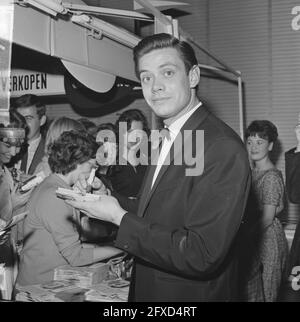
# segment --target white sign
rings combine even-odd
[[[46,95],[65,95],[64,83],[64,79],[63,75],[54,75],[36,71],[20,70],[11,70],[10,85],[11,97],[17,97],[26,94],[32,94],[45,96]],[[5,80],[1,80],[3,84]]]

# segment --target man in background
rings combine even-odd
[[[44,154],[45,144],[45,140],[41,132],[42,127],[46,124],[46,107],[39,99],[37,95],[27,94],[20,97],[12,104],[12,108],[17,110],[26,120],[27,124],[29,128],[29,132],[27,136],[27,146],[14,158],[13,162],[15,162],[15,168],[21,170],[25,174],[31,175],[34,173],[37,166],[41,161]]]

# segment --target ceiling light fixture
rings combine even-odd
[[[43,11],[46,12],[51,15],[56,16],[58,15],[56,14],[65,14],[68,12],[66,8],[61,4],[63,2],[60,0],[18,0],[18,2],[17,3],[24,6],[25,5],[30,5]]]
[[[116,41],[131,48],[135,47],[141,39],[134,34],[129,32],[125,29],[115,26],[100,19],[94,18],[84,14],[80,15],[74,15],[71,17],[71,21],[94,31],[96,30],[100,34]]]

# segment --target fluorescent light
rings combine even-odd
[[[112,8],[98,7],[94,6],[80,5],[70,3],[64,3],[64,7],[66,8],[73,13],[77,13],[75,12],[78,11],[81,13],[92,13],[96,14],[101,15],[115,16],[121,18],[128,18],[142,20],[148,20],[153,21],[153,18],[150,17],[142,13],[137,12],[128,10],[116,9]]]
[[[87,15],[73,15],[71,19],[73,22],[81,25],[89,29],[96,30],[105,36],[116,41],[125,45],[131,48],[135,47],[141,39],[135,35],[131,33],[125,29],[118,27],[99,19],[91,17]]]
[[[56,16],[58,13],[63,14],[67,13],[67,9],[63,6],[61,4],[62,1],[58,0],[54,1],[55,0],[19,0],[18,4],[30,4],[30,5],[48,13],[51,15]]]

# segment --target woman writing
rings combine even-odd
[[[77,213],[61,199],[57,198],[55,191],[59,188],[63,188],[70,189],[77,181],[80,176],[88,177],[94,164],[95,145],[88,135],[73,131],[68,132],[64,132],[54,143],[49,146],[49,157],[48,161],[52,174],[45,179],[36,189],[32,194],[28,204],[28,215],[24,224],[24,233],[25,239],[23,249],[21,253],[19,272],[17,279],[17,283],[21,285],[37,284],[47,282],[53,280],[55,268],[67,264],[73,266],[82,266],[97,262],[121,253],[121,251],[113,247],[107,246],[91,248],[87,248],[81,243],[79,234],[76,225],[76,219]]]

